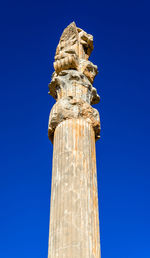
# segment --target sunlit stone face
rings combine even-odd
[[[93,49],[93,36],[87,33],[81,29],[76,27],[74,21],[65,29],[61,37],[58,45],[56,51],[54,66],[55,71],[52,76],[52,79],[49,85],[49,94],[55,98],[56,102],[52,108],[49,118],[48,131],[49,138],[53,144],[53,166],[52,177],[51,202],[49,240],[49,245],[48,258],[101,258],[100,249],[99,220],[98,209],[97,180],[96,164],[95,145],[95,141],[100,138],[100,121],[99,112],[91,106],[99,102],[100,98],[92,84],[97,72],[97,66],[92,63],[88,59]]]

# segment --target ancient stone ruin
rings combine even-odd
[[[48,129],[48,135],[53,144],[53,164],[52,177],[51,198],[50,219],[49,242],[48,258],[100,258],[100,246],[99,225],[98,204],[97,181],[95,146],[95,140],[99,139],[100,135],[100,120],[98,111],[90,106],[99,102],[100,98],[92,84],[97,73],[97,66],[88,60],[93,48],[93,36],[78,28],[74,22],[64,30],[56,50],[54,65],[55,70],[52,76],[52,79],[49,85],[49,94],[54,97],[56,101],[50,113]]]

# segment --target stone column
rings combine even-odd
[[[95,144],[95,140],[99,138],[100,132],[100,125],[99,112],[90,105],[99,102],[99,97],[95,89],[92,85],[94,78],[97,73],[97,67],[87,60],[93,48],[93,37],[82,30],[76,27],[75,23],[71,23],[64,31],[60,39],[56,52],[54,65],[55,71],[52,76],[52,80],[49,86],[51,95],[56,99],[56,103],[53,107],[50,114],[48,131],[49,139],[54,143],[51,197],[49,243],[48,258],[100,258],[100,247],[99,226],[98,205],[97,182]]]

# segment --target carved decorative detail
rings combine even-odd
[[[99,102],[100,98],[96,90],[88,79],[86,75],[81,72],[79,72],[75,70],[63,70],[57,76],[56,72],[53,73],[51,82],[49,85],[49,94],[53,96],[56,100],[56,101],[64,97],[71,96],[75,97],[80,98],[86,101],[90,104],[96,104]]]
[[[70,69],[74,69],[80,72],[84,72],[85,70],[85,74],[92,84],[97,72],[97,66],[93,65],[92,63],[88,61],[88,59],[93,49],[93,36],[87,33],[81,29],[76,27],[75,23],[73,22],[65,29],[61,37],[58,45],[56,51],[55,57],[54,68],[57,74],[64,70]]]
[[[84,60],[85,59],[81,59],[80,62],[80,69],[81,73],[83,73],[88,79],[92,84],[93,82],[95,77],[98,73],[98,71],[97,66],[92,63],[92,62]]]
[[[75,119],[82,118],[83,118],[89,122],[93,128],[95,132],[95,136],[96,140],[100,138],[99,133],[100,135],[100,119],[98,111],[95,109],[89,104],[81,99],[79,99],[71,97],[66,97],[68,98],[63,98],[56,102],[53,107],[50,114],[49,120],[48,135],[51,141],[53,141],[53,138],[54,132],[58,124],[65,120],[70,119],[77,118]]]
[[[49,94],[54,97],[57,102],[52,109],[50,116],[48,134],[50,139],[52,140],[55,128],[58,124],[64,120],[74,118],[79,118],[83,117],[88,120],[93,127],[95,132],[95,138],[98,139],[100,132],[100,122],[98,112],[89,105],[95,104],[99,102],[100,98],[92,84],[94,79],[98,72],[97,66],[92,63],[88,59],[93,49],[93,36],[87,33],[81,29],[77,27],[73,21],[63,32],[56,50],[54,65],[55,72],[53,73],[51,82],[49,85]]]

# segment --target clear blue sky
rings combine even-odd
[[[97,161],[101,233],[101,240],[102,258],[150,258],[150,252],[150,104],[150,20],[148,1],[100,1],[49,1],[31,1],[27,0],[17,1],[6,0],[1,3],[0,12],[0,88],[1,92],[0,109],[0,158],[0,258],[7,258],[11,257],[18,258],[47,258],[51,176],[52,152],[52,145],[47,136],[47,128],[49,112],[55,101],[48,94],[48,86],[53,70],[53,59],[60,35],[65,27],[74,20],[79,27],[94,35],[94,49],[90,60],[99,66],[99,74],[95,80],[94,85],[97,89],[101,97],[101,102],[96,106],[100,112],[102,129],[101,138],[96,144],[97,150]]]

